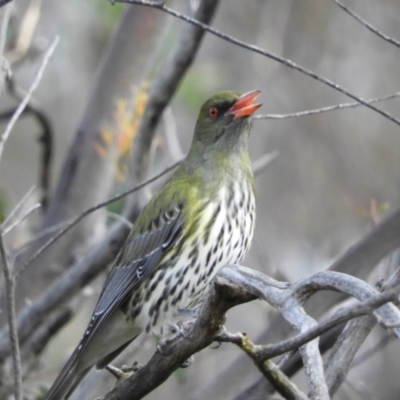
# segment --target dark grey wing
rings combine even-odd
[[[175,209],[174,212],[164,212],[153,225],[151,230],[133,238],[128,238],[126,243],[121,250],[121,254],[117,257],[117,263],[111,271],[104,285],[103,290],[94,311],[94,316],[96,317],[114,310],[120,306],[139,285],[148,276],[155,270],[164,254],[173,247],[180,235],[182,230],[182,218],[181,211]]]

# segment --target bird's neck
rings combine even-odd
[[[248,153],[247,142],[246,137],[230,146],[209,148],[205,152],[198,149],[191,150],[181,166],[183,172],[187,174],[197,181],[201,185],[208,188],[218,189],[221,186],[229,186],[235,182],[242,180],[248,181],[253,185],[253,176],[250,159]]]

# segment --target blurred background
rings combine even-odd
[[[252,161],[276,150],[280,155],[257,178],[257,221],[254,241],[244,264],[276,278],[292,282],[315,271],[325,269],[351,245],[371,229],[370,209],[372,203],[380,215],[400,205],[400,128],[370,109],[359,107],[297,118],[255,120],[250,145]],[[50,200],[55,191],[79,127],[94,122],[85,120],[89,102],[97,95],[105,99],[108,112],[97,116],[100,139],[93,148],[94,153],[107,160],[109,173],[115,177],[103,192],[107,197],[133,185],[120,159],[121,152],[129,152],[132,120],[125,121],[126,113],[138,110],[151,82],[162,72],[163,64],[176,45],[184,23],[158,11],[134,6],[110,5],[108,1],[88,0],[15,0],[8,41],[9,56],[16,57],[12,67],[16,84],[25,90],[29,87],[42,60],[43,53],[57,34],[60,40],[33,100],[50,121],[54,137],[49,192]],[[329,0],[222,0],[212,24],[216,28],[239,39],[291,60],[337,83],[364,100],[399,92],[400,50],[373,34]],[[262,90],[260,114],[284,114],[352,101],[323,84],[272,60],[207,34],[197,56],[174,97],[158,130],[152,149],[149,176],[169,165],[188,150],[199,106],[211,95],[221,90],[232,89],[242,92],[257,89]],[[8,212],[39,178],[41,169],[40,127],[32,116],[26,116],[17,123],[5,147],[0,166],[0,198],[3,212]],[[399,345],[394,341],[352,370],[335,399],[395,399],[399,389],[395,371],[399,366]],[[178,371],[147,399],[202,399],[202,388],[213,386],[219,375],[238,359],[240,352],[234,345],[225,344],[216,350],[207,349],[197,355],[190,369]],[[39,385],[49,385],[77,343],[87,322],[104,279],[103,275],[83,291],[85,308],[50,344],[37,371],[28,379],[31,393],[36,393]],[[396,0],[346,0],[346,5],[389,36],[400,39],[400,2]],[[265,327],[274,311],[264,303],[254,302],[229,312],[227,326],[230,331],[246,331],[254,341]],[[243,361],[243,375],[231,376],[238,388],[215,391],[214,398],[231,399],[260,376],[249,360]],[[111,61],[119,71],[118,80],[104,75],[103,91],[93,92],[106,57],[116,57],[119,39],[123,48],[123,66],[117,57]],[[28,15],[37,20],[31,33],[25,33],[28,47],[19,60],[15,52],[22,26]],[[154,338],[143,338],[142,351],[131,356],[143,364],[155,348]],[[22,243],[41,222],[41,215],[35,215],[29,224],[14,237],[16,243]],[[167,3],[181,12],[190,14],[197,1],[176,0]],[[400,99],[393,99],[377,105],[398,118]],[[367,340],[361,354],[387,335],[378,328]],[[18,104],[7,91],[1,98],[0,113]],[[123,18],[132,19],[132,24],[122,37],[115,36]],[[103,154],[110,135],[117,151],[112,158]],[[100,199],[88,197],[87,205],[97,204]],[[107,224],[95,233],[96,238],[107,230]],[[93,184],[101,187],[102,180],[98,176]],[[2,119],[0,129],[4,130],[7,120]],[[118,204],[110,211],[119,212]],[[120,141],[114,143],[116,131]],[[114,39],[114,52],[109,49]]]

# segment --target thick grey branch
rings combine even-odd
[[[329,358],[326,362],[326,368],[325,373],[330,395],[333,396],[345,379],[349,370],[355,355],[373,328],[376,324],[376,319],[369,316],[364,316],[351,321],[348,323],[338,338],[329,354]],[[384,290],[392,289],[400,284],[400,268],[397,268],[381,289]]]
[[[269,367],[261,365],[273,357],[304,345],[337,324],[360,315],[371,313],[377,308],[390,301],[397,299],[400,287],[388,290],[381,294],[373,295],[365,302],[339,310],[331,317],[319,324],[315,324],[302,310],[301,301],[305,298],[303,294],[299,295],[299,285],[290,286],[285,283],[278,282],[258,272],[244,267],[231,265],[220,270],[215,278],[214,283],[188,335],[175,338],[166,345],[163,355],[157,352],[147,364],[133,376],[129,377],[111,392],[101,398],[101,400],[112,400],[123,399],[130,393],[130,399],[140,399],[167,379],[169,375],[193,354],[207,346],[214,340],[223,323],[226,311],[235,305],[261,297],[266,299],[280,308],[291,323],[297,327],[301,332],[298,336],[272,346],[249,346],[249,341],[242,345],[265,375]],[[320,366],[313,366],[314,361],[320,357],[315,341],[302,350],[303,360],[307,365],[312,398],[329,398],[326,385],[323,378],[322,360]],[[330,286],[335,289],[340,286],[336,281],[343,283],[346,277],[342,274],[328,273],[323,274],[319,273],[313,275],[308,279],[303,280],[304,287],[313,283],[315,292],[323,288],[325,279],[325,287]],[[237,344],[239,339],[231,340]],[[246,341],[241,337],[242,343]]]

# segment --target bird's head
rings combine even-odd
[[[243,94],[233,91],[226,91],[220,92],[211,97],[202,106],[196,124],[194,139],[194,143],[207,146],[214,145],[218,147],[235,143],[243,133],[248,132],[250,128],[250,116],[262,105],[253,103],[256,98],[260,95],[261,91],[256,90]]]

